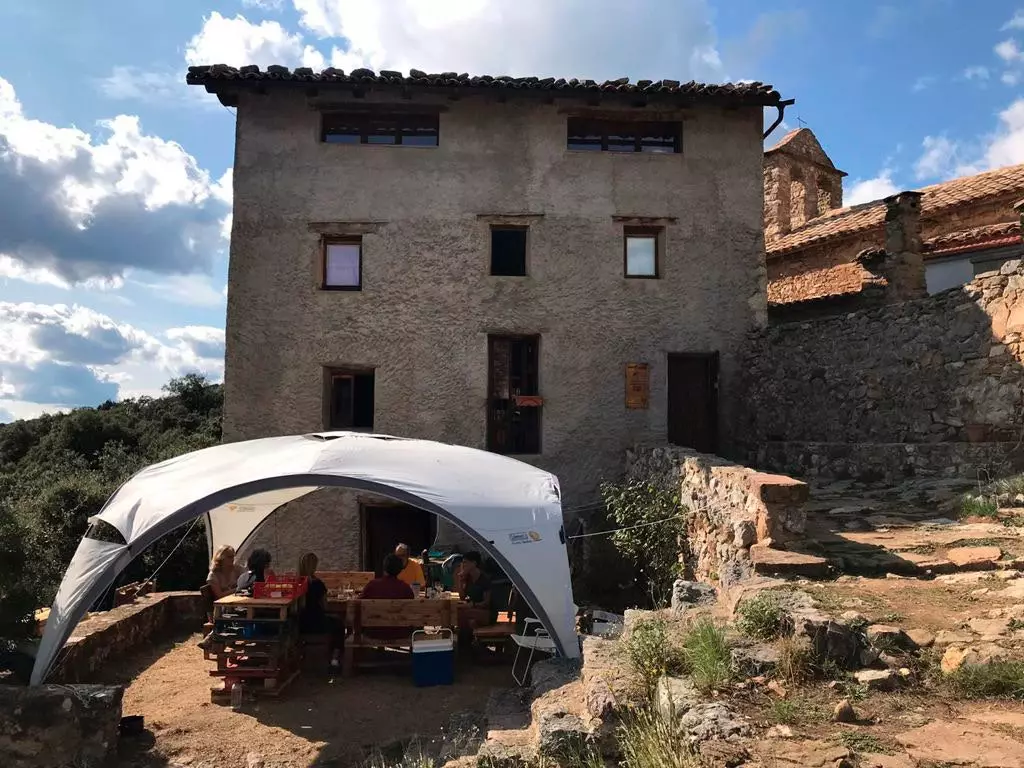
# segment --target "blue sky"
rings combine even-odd
[[[157,393],[168,378],[191,370],[222,376],[225,285],[230,225],[234,114],[209,95],[184,85],[184,69],[192,63],[267,64],[465,71],[492,74],[766,81],[797,101],[772,141],[797,124],[812,128],[838,167],[847,171],[846,202],[862,201],[993,167],[1024,162],[1024,1],[915,0],[827,3],[808,0],[635,0],[627,17],[613,0],[378,0],[235,0],[211,1],[49,0],[44,3],[0,3],[0,421],[107,399]]]

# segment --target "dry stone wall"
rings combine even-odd
[[[746,369],[748,377],[746,411],[740,434],[745,435],[744,459],[753,465],[801,475],[896,479],[909,475],[994,476],[1022,467],[1024,453],[1024,265],[1014,260],[997,272],[983,274],[963,287],[920,299],[818,320],[775,325],[756,335]]]
[[[675,446],[638,446],[627,452],[626,471],[628,479],[643,479],[679,492],[682,503],[687,509],[687,541],[683,557],[687,572],[699,580],[729,585],[752,574],[754,569],[751,549],[754,545],[784,547],[786,543],[801,538],[806,520],[803,504],[808,496],[808,488],[804,483],[785,476],[768,474],[735,464],[719,457]]]

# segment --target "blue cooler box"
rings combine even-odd
[[[443,685],[452,685],[454,681],[454,638],[451,630],[443,629],[439,635],[429,635],[421,629],[413,632],[411,643],[413,675],[415,686],[420,687]]]

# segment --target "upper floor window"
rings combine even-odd
[[[680,153],[682,148],[682,121],[622,121],[577,117],[569,117],[567,123],[567,148],[573,150],[658,153]]]
[[[490,275],[495,276],[525,276],[527,272],[527,243],[528,229],[524,227],[494,226],[491,229],[491,266]]]
[[[323,273],[322,288],[326,290],[361,290],[362,244],[361,238],[355,237],[348,238],[325,239],[323,243]]]
[[[328,389],[325,394],[327,401],[325,411],[325,428],[330,429],[372,429],[374,420],[374,398],[375,378],[373,370],[327,370]]]
[[[659,241],[661,232],[658,228],[626,227],[624,233],[624,273],[627,278],[659,278]]]
[[[332,113],[322,114],[322,141],[328,143],[414,146],[427,147],[439,146],[439,116],[434,114],[376,113]]]

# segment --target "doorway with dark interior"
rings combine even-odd
[[[669,353],[667,371],[668,379],[667,436],[670,443],[690,448],[705,453],[716,453],[718,449],[718,405],[717,401],[719,356],[717,352],[704,353]]]
[[[418,557],[423,550],[431,548],[437,532],[437,519],[435,515],[415,507],[404,505],[362,505],[361,510],[363,525],[363,557],[362,568],[367,571],[372,570],[379,576],[383,575],[382,571],[383,561],[386,555],[394,552],[396,546],[400,543],[408,544],[412,557]]]

